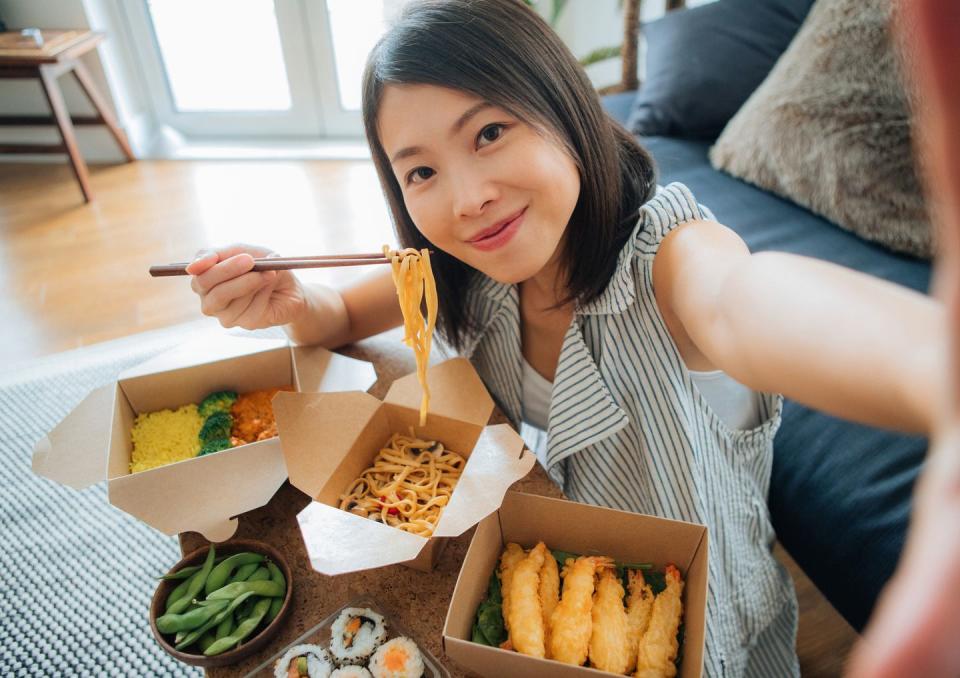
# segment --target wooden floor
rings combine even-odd
[[[63,350],[202,318],[186,278],[149,278],[149,264],[188,260],[201,247],[240,241],[263,244],[285,254],[301,254],[369,251],[394,240],[372,163],[364,161],[142,161],[127,165],[90,167],[95,202],[85,205],[68,165],[0,164],[0,290],[0,355],[5,366]],[[796,583],[802,613],[797,647],[805,677],[838,677],[856,635],[782,550],[777,555],[788,565]],[[364,274],[356,268],[310,272],[305,278],[339,285]]]

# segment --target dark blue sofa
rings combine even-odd
[[[862,630],[881,590],[897,564],[907,530],[913,487],[928,447],[926,438],[900,435],[839,420],[787,400],[776,441],[769,505],[779,540],[812,581],[856,630]],[[931,264],[896,254],[863,240],[800,207],[712,168],[707,157],[709,142],[649,136],[640,140],[658,162],[658,183],[684,182],[721,222],[739,233],[753,251],[772,250],[785,251],[831,261],[926,293],[930,282]],[[625,123],[635,92],[606,96],[603,103],[614,118]]]

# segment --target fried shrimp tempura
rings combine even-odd
[[[541,658],[545,656],[543,615],[539,594],[540,574],[546,557],[552,558],[543,542],[539,542],[513,569],[510,587],[509,605],[506,609],[506,618],[510,619],[509,628],[510,641],[515,651],[528,655]]]
[[[548,551],[545,557],[543,566],[540,572],[539,592],[544,622],[544,639],[547,658],[551,658],[549,650],[550,623],[553,612],[559,602],[560,582],[557,562],[553,555]]]
[[[510,590],[514,567],[527,556],[524,551],[517,543],[508,543],[500,558],[499,571],[501,582],[502,608],[504,610],[509,609]],[[505,628],[509,631],[509,623],[505,614],[504,617]]]
[[[571,665],[583,665],[587,659],[592,627],[591,614],[596,572],[600,569],[613,566],[613,562],[610,558],[587,556],[583,556],[572,562],[568,561],[562,573],[564,583],[561,599],[551,617],[550,651],[551,658]]]
[[[628,587],[629,593],[627,603],[628,645],[630,651],[628,664],[625,673],[632,673],[636,667],[638,646],[641,638],[646,630],[649,623],[655,597],[651,587],[646,581],[641,570],[629,570],[628,575]]]
[[[601,571],[594,596],[591,614],[592,618],[592,628],[589,646],[589,658],[592,667],[613,673],[622,674],[626,672],[631,653],[628,643],[628,623],[627,614],[623,604],[624,590],[619,577],[614,569],[606,568]]]
[[[684,584],[677,568],[669,564],[666,568],[666,588],[655,598],[648,628],[641,638],[638,648],[636,678],[673,678],[676,674],[675,660],[678,652],[677,634],[682,616],[682,606],[681,597]]]

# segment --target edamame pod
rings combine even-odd
[[[192,582],[194,577],[199,577],[199,570],[191,576],[191,577],[177,585],[168,596],[165,602],[165,612],[169,612],[173,604],[177,601],[183,598]]]
[[[270,580],[279,584],[285,588],[286,582],[284,575],[278,566],[271,561],[268,561],[266,565],[270,574]]]
[[[202,606],[183,614],[169,613],[157,618],[156,624],[161,633],[174,634],[180,631],[188,631],[198,628],[229,606],[229,602],[223,601],[223,605],[214,605]]]
[[[203,652],[205,656],[213,656],[228,650],[241,642],[258,627],[260,623],[269,610],[270,602],[268,597],[257,602],[253,610],[252,614],[241,622],[233,634],[217,640]]]
[[[233,612],[243,603],[255,595],[252,593],[248,593],[240,596],[232,601],[227,608],[212,618],[205,624],[199,628],[192,631],[176,645],[176,649],[181,650],[191,645],[205,633],[222,623],[227,616],[232,616]]]
[[[263,566],[259,566],[258,568],[246,581],[250,582],[261,581],[265,581],[270,579],[270,574],[268,569]]]
[[[241,566],[227,583],[233,583],[239,581],[245,581],[260,567],[258,563],[252,563]]]
[[[253,606],[257,603],[254,597],[253,599],[249,599],[241,606],[236,611],[236,620],[237,624],[252,613]]]
[[[284,598],[280,597],[278,598],[272,598],[270,607],[267,616],[268,622],[272,622],[276,617],[279,613],[283,606]]]
[[[182,580],[187,578],[196,572],[200,570],[202,566],[198,565],[194,566],[188,566],[176,571],[169,572],[159,577],[159,579],[166,580]]]
[[[204,589],[206,596],[220,588],[226,583],[228,579],[235,569],[243,565],[254,563],[259,563],[264,560],[264,556],[260,554],[249,552],[243,552],[232,555],[213,568],[206,580]]]
[[[231,634],[234,629],[234,618],[233,614],[228,614],[217,627],[215,635],[216,639],[222,638]]]
[[[179,570],[171,571],[157,578],[159,579],[168,580],[181,580],[187,578],[201,569],[202,569],[202,565],[196,565],[194,566],[188,566],[184,567]],[[217,557],[214,561],[215,566],[220,563],[226,558],[224,557]]]
[[[267,580],[263,581],[248,581],[230,584],[215,591],[208,596],[207,601],[218,600],[233,599],[244,593],[252,592],[259,596],[270,597],[283,597],[286,588],[275,582]]]
[[[284,586],[284,594],[280,597],[272,599],[272,601],[267,616],[268,622],[272,622],[279,613],[282,607],[286,593],[286,580],[280,568],[272,562],[268,562],[267,565],[271,575],[271,580]]]
[[[201,570],[194,574],[186,581],[190,582],[183,596],[172,603],[169,609],[165,610],[167,614],[178,614],[182,612],[189,606],[191,602],[203,588],[207,578],[213,568],[215,556],[215,546],[211,544],[205,561]]]
[[[200,638],[199,642],[199,646],[202,651],[204,651],[210,647],[216,640],[212,632],[209,631]]]

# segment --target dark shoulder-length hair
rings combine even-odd
[[[561,261],[568,297],[560,303],[576,300],[586,304],[602,293],[613,275],[619,254],[636,221],[637,210],[655,191],[654,161],[629,133],[606,114],[592,85],[576,59],[546,22],[519,0],[428,0],[409,4],[392,27],[371,51],[364,71],[362,112],[368,142],[402,247],[431,248],[439,302],[437,326],[445,341],[460,349],[470,322],[465,306],[465,296],[478,271],[433,246],[417,229],[405,207],[401,188],[394,175],[378,134],[378,117],[385,86],[392,84],[429,84],[467,92],[505,110],[562,143],[579,168],[581,192],[561,243]]]

